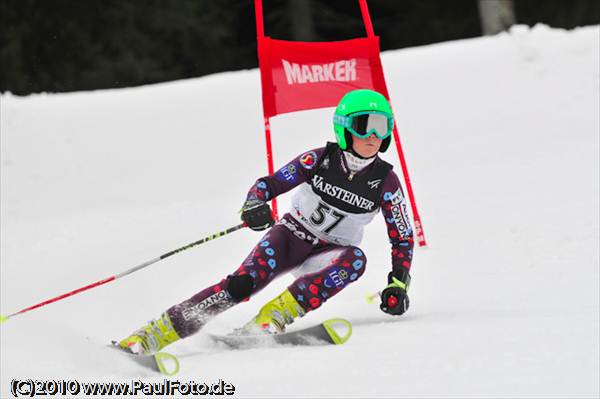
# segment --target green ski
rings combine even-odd
[[[219,335],[209,334],[210,338],[215,341],[222,343],[232,348],[237,349],[251,348],[278,345],[328,345],[332,344],[336,345],[340,345],[346,342],[350,337],[352,333],[352,327],[350,322],[344,319],[337,318],[335,319],[330,319],[316,325],[302,329],[278,334],[267,334],[261,335],[239,334],[235,333],[224,335]]]
[[[159,352],[153,355],[139,355],[128,351],[118,346],[117,341],[112,341],[111,347],[128,356],[136,363],[141,366],[168,376],[173,376],[179,372],[179,362],[176,356],[165,352]]]

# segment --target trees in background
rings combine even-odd
[[[515,13],[512,0],[479,0],[478,2],[482,31],[484,35],[493,35],[508,29],[508,28],[516,23]]]
[[[215,72],[257,67],[253,0],[247,0],[1,0],[0,8],[0,90],[22,95],[37,92],[58,92],[132,86],[199,76]],[[477,36],[482,34],[477,0],[368,0],[375,31],[381,38],[381,45],[384,50]],[[364,31],[357,0],[263,0],[265,15],[265,33],[271,37],[295,40],[339,40],[363,36]],[[513,3],[517,22],[532,25],[540,21],[556,27],[570,28],[580,25],[598,24],[600,20],[600,3],[596,0],[520,0]],[[482,0],[486,3],[498,3],[506,0]]]

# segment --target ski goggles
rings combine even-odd
[[[344,127],[354,135],[360,138],[366,138],[373,134],[381,140],[388,138],[392,133],[394,121],[390,115],[382,112],[366,111],[364,112],[359,112],[345,116],[337,114],[334,115],[334,123]]]

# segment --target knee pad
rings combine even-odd
[[[235,275],[227,277],[227,292],[231,295],[232,299],[238,302],[243,300],[247,298],[251,295],[254,285],[254,279],[251,275],[245,274],[243,275]]]

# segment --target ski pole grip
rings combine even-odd
[[[387,300],[387,305],[390,309],[391,308],[395,307],[398,303],[398,299],[396,296],[390,295]]]

